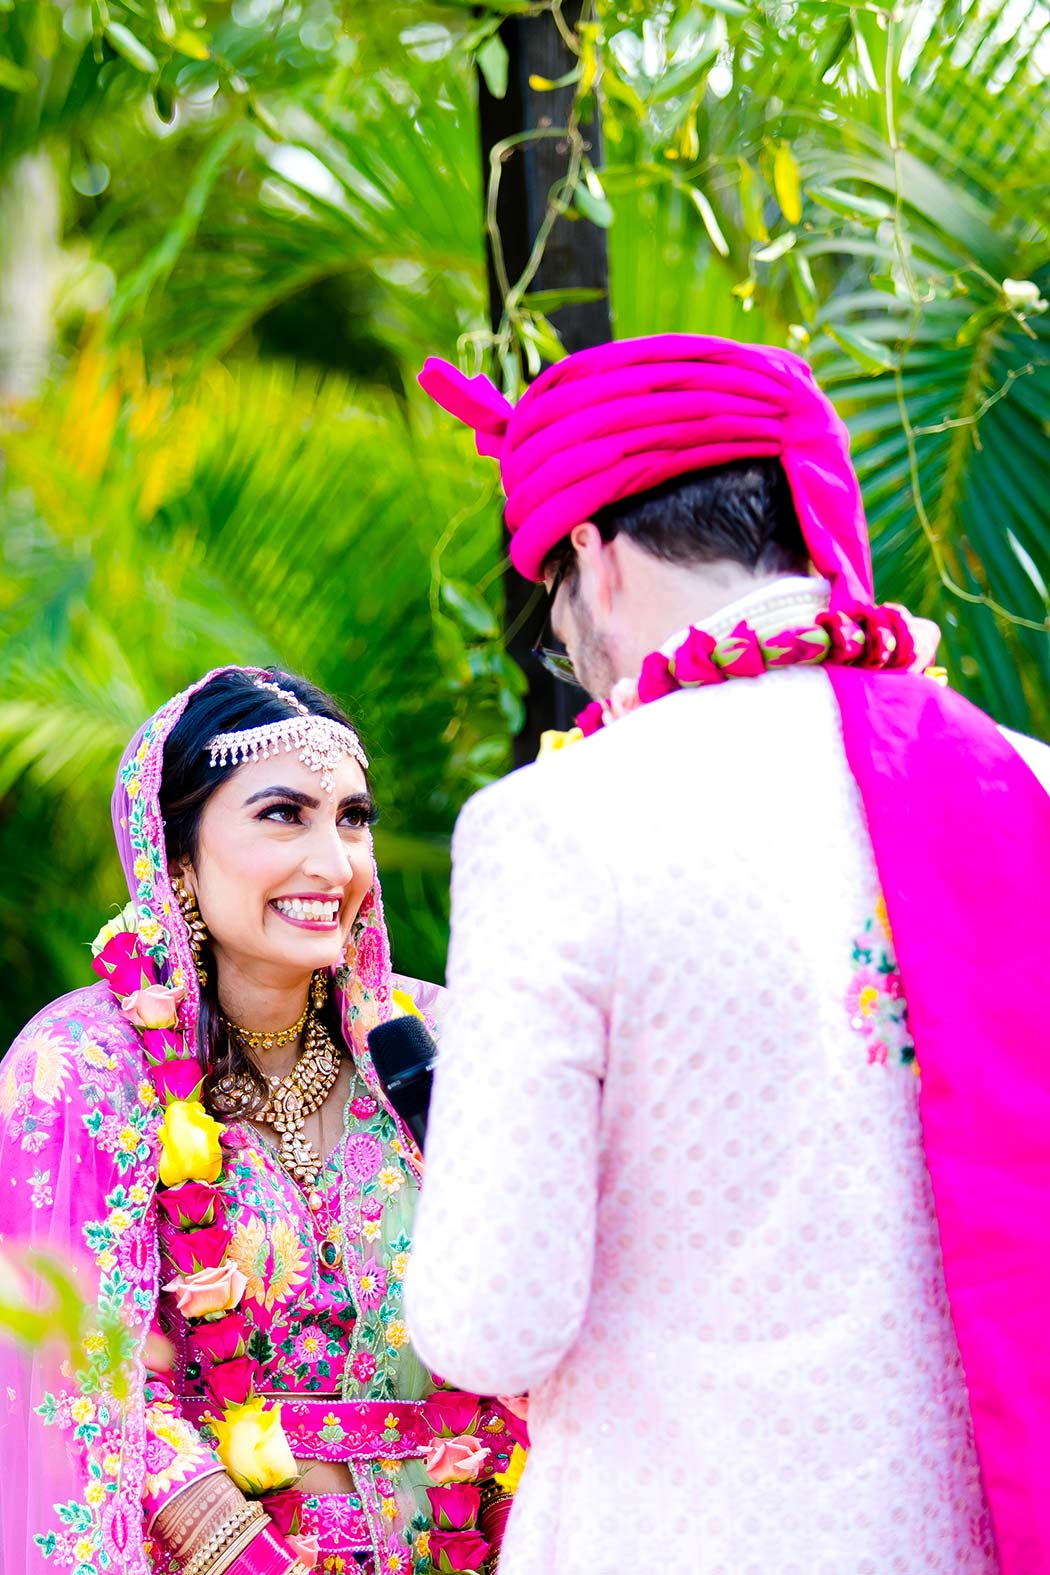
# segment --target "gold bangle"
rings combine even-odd
[[[261,1533],[269,1517],[263,1512],[246,1524],[240,1534],[235,1535],[234,1540],[222,1550],[207,1570],[206,1575],[222,1575],[235,1563],[237,1559]]]
[[[265,1511],[257,1502],[246,1501],[203,1546],[197,1550],[185,1566],[183,1575],[209,1575],[217,1561],[232,1543],[240,1540],[240,1534],[250,1528],[253,1537],[256,1533],[258,1525],[267,1518]]]

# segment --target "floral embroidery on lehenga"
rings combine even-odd
[[[211,1448],[205,1444],[197,1430],[177,1414],[170,1402],[156,1401],[146,1407],[146,1418],[149,1435],[145,1457],[144,1495],[160,1501],[212,1465],[214,1460]]]
[[[874,912],[854,940],[852,955],[854,972],[845,998],[851,1026],[866,1042],[868,1064],[894,1064],[911,1065],[916,1072],[915,1048],[909,1028],[907,1007],[884,900],[880,895]]]

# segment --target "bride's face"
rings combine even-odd
[[[371,825],[375,810],[361,766],[349,756],[339,760],[331,796],[322,789],[318,776],[289,752],[241,766],[209,797],[201,817],[195,861],[184,877],[193,890],[210,935],[221,978],[224,963],[261,981],[285,984],[338,962],[373,876]]]

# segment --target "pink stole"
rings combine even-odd
[[[923,1135],[941,1239],[945,1276],[970,1398],[977,1446],[1004,1575],[1050,1575],[1050,1075],[1050,797],[992,720],[957,694],[917,675],[827,667],[840,709],[847,760],[861,792],[900,967],[920,1066]]]

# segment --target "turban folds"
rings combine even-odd
[[[687,473],[749,458],[778,457],[782,463],[813,565],[832,584],[832,608],[871,604],[873,597],[871,566],[860,490],[849,456],[846,428],[803,360],[785,350],[699,335],[670,334],[608,343],[576,353],[545,370],[513,407],[484,376],[468,378],[447,362],[429,357],[419,377],[420,384],[440,405],[474,429],[479,453],[499,459],[514,566],[529,579],[540,580],[544,558],[574,528],[603,507]]]

